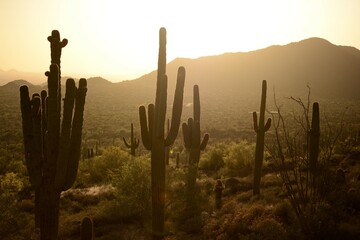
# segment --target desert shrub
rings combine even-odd
[[[173,229],[178,232],[197,233],[201,232],[204,220],[208,212],[212,211],[214,205],[212,196],[214,184],[211,180],[205,179],[207,180],[198,179],[192,197],[188,199],[186,188],[186,171],[182,169],[175,169],[169,168],[167,172],[167,202],[166,217],[170,229]]]
[[[246,141],[241,141],[241,142],[233,144],[229,146],[227,155],[224,158],[224,165],[225,163],[224,172],[224,176],[235,177],[244,177],[248,175],[252,172],[255,149],[255,144],[250,144]]]
[[[221,169],[225,164],[224,159],[225,151],[226,149],[225,144],[218,144],[214,147],[210,148],[207,152],[202,155],[199,164],[199,168],[208,173],[214,173]]]
[[[287,239],[287,235],[286,231],[282,225],[282,224],[277,221],[273,218],[260,218],[255,221],[251,226],[251,230],[253,231],[247,238],[247,239],[256,240],[283,240]]]
[[[112,184],[115,189],[114,194],[115,199],[112,205],[109,205],[109,210],[118,215],[119,219],[127,220],[138,219],[144,220],[150,215],[151,184],[150,175],[151,177],[150,160],[143,157],[137,157],[135,158],[128,158],[119,169],[112,170],[109,174]]]
[[[3,239],[8,235],[16,233],[27,224],[27,218],[24,217],[24,213],[20,212],[18,206],[18,192],[22,189],[24,185],[20,177],[16,173],[10,172],[0,177],[0,203],[1,201],[0,208],[0,235]]]
[[[79,187],[90,186],[90,185],[107,183],[111,180],[109,177],[109,171],[115,171],[120,168],[124,163],[130,161],[131,157],[127,152],[119,148],[113,147],[108,148],[104,149],[103,154],[90,159],[85,159],[80,161],[79,169],[76,183],[75,185]]]
[[[279,202],[275,205],[272,211],[274,216],[282,222],[283,224],[290,225],[296,222],[296,217],[291,205],[290,205],[289,201],[285,201],[287,200]]]
[[[203,228],[203,232],[207,239],[287,239],[287,234],[283,225],[272,213],[272,208],[266,205],[260,203],[256,203],[249,205],[238,204],[235,200],[231,200],[224,205],[216,218],[211,218],[208,220]]]

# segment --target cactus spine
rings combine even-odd
[[[76,88],[75,83],[73,79],[68,79],[66,83],[66,92],[64,100],[62,123],[60,128],[61,116],[61,100],[60,63],[61,49],[67,44],[67,40],[60,41],[60,35],[58,31],[54,30],[48,39],[51,44],[51,59],[50,71],[45,73],[48,78],[48,93],[42,90],[41,95],[34,93],[30,101],[28,86],[20,86],[20,101],[22,117],[25,157],[30,182],[35,189],[35,200],[36,210],[35,217],[37,226],[40,225],[41,239],[57,240],[59,215],[59,205],[60,193],[70,188],[75,181],[80,155],[84,105],[87,88],[85,79],[80,79],[78,88]]]
[[[316,189],[317,164],[319,152],[320,130],[320,122],[319,105],[316,101],[314,104],[313,102],[312,117],[311,126],[309,136],[309,166],[312,179],[312,189]]]
[[[93,223],[92,219],[88,217],[84,217],[82,220],[81,224],[80,229],[81,240],[93,240],[95,236],[94,237],[94,232]]]
[[[261,175],[263,159],[264,151],[264,144],[265,132],[268,131],[271,126],[271,118],[268,118],[268,119],[265,125],[265,117],[266,99],[267,85],[266,80],[262,80],[262,92],[260,110],[259,124],[257,121],[257,113],[253,111],[253,119],[254,129],[256,133],[256,144],[255,159],[254,174],[253,195],[259,195],[260,193],[260,189]]]
[[[129,144],[123,136],[123,139],[124,143],[127,148],[130,148],[130,154],[133,156],[135,156],[135,150],[138,148],[139,144],[139,139],[136,139],[134,136],[133,123],[131,123],[131,135],[130,142]]]
[[[179,66],[178,73],[172,113],[171,126],[166,139],[164,130],[165,124],[167,101],[167,86],[166,65],[166,28],[161,28],[159,32],[160,37],[159,46],[159,52],[157,76],[157,83],[155,104],[149,104],[147,117],[146,114],[146,110],[144,106],[140,106],[139,113],[141,128],[141,135],[143,144],[146,149],[151,150],[151,173],[152,195],[152,229],[153,239],[163,239],[164,234],[165,186],[165,147],[172,145],[177,136],[181,118],[183,99],[183,93],[185,78],[185,69]]]
[[[205,134],[201,141],[200,122],[200,101],[199,90],[198,85],[194,85],[193,90],[193,118],[189,118],[187,123],[182,123],[182,128],[185,148],[189,153],[189,164],[187,180],[187,213],[191,214],[198,209],[195,203],[194,199],[196,195],[195,188],[198,168],[198,164],[200,159],[200,151],[203,151],[207,145],[209,138],[209,134]]]

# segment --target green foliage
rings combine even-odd
[[[224,162],[225,166],[223,171],[223,175],[230,177],[243,177],[247,176],[252,172],[253,168],[253,162],[255,150],[255,144],[251,144],[244,140],[238,143],[233,143],[229,145],[228,149],[227,154],[224,158]]]
[[[181,168],[169,168],[167,172],[167,218],[166,218],[169,223],[169,227],[172,231],[196,234],[200,233],[204,222],[202,215],[202,212],[212,212],[214,204],[213,195],[214,182],[209,179],[205,179],[197,182],[193,189],[193,195],[189,202],[188,192],[186,187],[187,171]]]
[[[225,165],[224,158],[226,147],[224,144],[218,144],[208,149],[208,151],[201,156],[201,160],[199,164],[199,168],[204,171],[210,173],[215,173],[219,170]]]
[[[18,193],[24,186],[22,179],[16,174],[12,172],[9,172],[4,175],[0,176],[0,235],[2,239],[3,239],[9,235],[17,235],[21,228],[25,227],[26,222],[27,218],[22,215],[24,214],[20,212],[18,208]]]
[[[115,201],[110,205],[108,210],[117,215],[119,219],[126,220],[147,220],[150,215],[150,211],[151,207],[150,203],[151,195],[151,183],[150,179],[151,173],[149,159],[142,157],[138,157],[133,159],[128,158],[128,160],[124,162],[120,168],[109,172],[112,184],[115,189]]]
[[[96,184],[104,184],[109,183],[112,179],[109,174],[109,173],[113,171],[117,171],[127,162],[131,161],[131,157],[128,152],[124,151],[117,147],[109,147],[104,149],[103,154],[99,156],[95,156],[94,158],[81,160],[80,163],[78,175],[75,185],[83,187],[90,186]]]

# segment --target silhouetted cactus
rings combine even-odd
[[[82,220],[81,224],[80,229],[81,240],[93,240],[95,237],[93,225],[93,223],[92,219],[88,217],[84,217]]]
[[[319,105],[316,101],[315,103],[313,103],[312,115],[311,126],[309,136],[309,165],[310,171],[312,178],[312,186],[314,190],[316,187],[317,165],[319,152],[320,130],[320,122]]]
[[[185,78],[185,67],[179,67],[178,71],[177,80],[172,113],[171,126],[168,134],[166,138],[164,129],[165,125],[167,103],[167,82],[168,80],[166,74],[166,28],[161,28],[159,32],[160,37],[159,46],[159,52],[157,76],[157,83],[155,104],[149,104],[147,117],[146,114],[146,110],[144,106],[140,106],[139,111],[142,141],[145,148],[151,151],[151,172],[152,194],[152,227],[153,239],[163,239],[164,233],[165,187],[165,147],[172,145],[176,138],[178,133],[181,117],[183,101],[183,93]]]
[[[134,136],[133,123],[131,123],[131,135],[130,142],[129,144],[123,136],[123,139],[124,143],[127,148],[130,148],[130,152],[132,156],[135,156],[135,150],[138,148],[139,144],[139,139],[136,139]]]
[[[253,195],[259,195],[260,193],[260,187],[262,166],[263,162],[264,148],[264,141],[265,133],[271,126],[271,118],[268,118],[268,119],[265,125],[265,115],[266,101],[266,97],[267,85],[266,80],[262,80],[262,92],[260,110],[259,124],[257,121],[257,113],[253,111],[253,119],[254,129],[256,133],[257,136],[256,141],[255,162],[254,167],[254,178],[253,191]]]
[[[193,112],[194,118],[189,118],[187,123],[183,123],[182,126],[183,133],[184,143],[185,148],[189,151],[189,165],[196,165],[199,163],[200,155],[200,151],[204,150],[207,144],[209,139],[209,135],[205,134],[201,142],[200,129],[200,103],[199,90],[198,85],[194,85],[193,90]]]
[[[48,79],[48,93],[42,90],[41,95],[34,93],[30,101],[28,86],[20,86],[20,93],[25,156],[30,182],[35,189],[36,223],[40,225],[41,235],[41,239],[57,239],[59,215],[59,205],[60,193],[70,188],[74,183],[77,173],[78,163],[80,156],[83,115],[87,86],[86,79],[80,79],[78,88],[76,88],[75,83],[73,79],[68,79],[66,83],[66,92],[64,100],[62,123],[60,128],[61,118],[61,84],[60,67],[56,64],[60,64],[61,48],[65,46],[68,41],[64,39],[61,43],[58,31],[54,30],[50,38],[52,54],[52,63],[50,66],[50,72],[45,72]]]
[[[184,145],[186,149],[189,153],[189,167],[188,167],[186,196],[187,200],[187,207],[186,211],[191,215],[195,214],[198,209],[199,209],[196,205],[195,199],[196,197],[196,181],[198,169],[198,165],[200,158],[200,151],[204,150],[207,144],[210,136],[206,133],[201,141],[200,120],[200,101],[199,90],[198,85],[194,85],[193,90],[193,118],[189,118],[187,123],[183,123],[182,126]]]

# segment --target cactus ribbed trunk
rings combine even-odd
[[[319,152],[320,132],[320,122],[319,105],[317,102],[313,103],[313,104],[311,125],[309,137],[309,166],[311,175],[312,187],[313,191],[316,187],[317,165]]]
[[[254,129],[256,133],[256,148],[255,153],[254,174],[253,191],[253,195],[259,195],[260,193],[260,187],[262,171],[262,167],[264,154],[264,146],[265,132],[270,128],[271,124],[271,119],[269,118],[265,125],[265,117],[266,101],[266,97],[267,85],[266,80],[263,80],[262,85],[262,90],[260,110],[259,124],[257,121],[257,113],[253,111],[253,117]]]
[[[161,28],[159,33],[160,37],[159,44],[159,53],[157,79],[157,83],[155,103],[148,106],[148,117],[146,117],[146,111],[144,106],[139,107],[139,114],[140,120],[142,141],[145,148],[151,151],[151,165],[152,203],[152,229],[153,239],[163,239],[164,235],[165,209],[165,154],[166,148],[173,144],[177,136],[181,118],[183,99],[183,93],[185,77],[185,70],[182,66],[178,70],[178,74],[174,99],[171,126],[166,138],[164,129],[165,125],[167,102],[167,82],[168,80],[166,74],[166,28]]]
[[[41,240],[57,240],[59,221],[59,210],[60,194],[61,192],[54,188],[54,183],[48,182],[44,179],[44,183],[41,188],[40,193],[41,204],[40,213],[40,220]]]
[[[162,239],[164,232],[165,210],[165,153],[164,149],[165,149],[164,141],[158,137],[157,139],[153,139],[153,143],[151,153],[151,168],[152,174],[151,172],[152,190],[152,224],[154,239]]]

